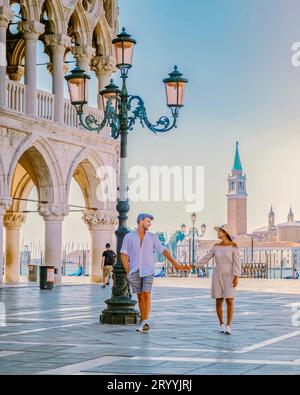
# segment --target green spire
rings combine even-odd
[[[238,148],[239,142],[236,142],[236,149],[234,162],[233,169],[234,170],[238,171],[242,171],[243,170],[239,154],[239,152]]]

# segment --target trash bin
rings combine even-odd
[[[31,282],[37,282],[38,278],[38,266],[36,265],[31,264],[29,265],[28,266],[28,281]]]
[[[47,289],[52,289],[54,285],[55,273],[55,267],[53,266],[40,266],[40,289],[44,290]]]

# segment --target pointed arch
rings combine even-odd
[[[38,21],[40,19],[41,5],[39,0],[20,0],[20,5],[24,14],[25,19],[29,21],[37,20]]]
[[[97,190],[99,183],[97,175],[97,171],[99,167],[103,165],[103,163],[96,151],[87,148],[83,148],[76,156],[73,161],[68,173],[67,181],[66,186],[66,194],[68,198],[69,196],[70,187],[71,183],[73,177],[79,185],[83,194],[86,206],[100,209],[104,209],[104,203],[99,201],[97,198]]]
[[[63,189],[62,173],[58,166],[58,162],[52,149],[48,142],[42,138],[35,138],[28,136],[21,141],[15,152],[9,167],[7,186],[8,191],[12,192],[13,188],[14,177],[17,166],[26,163],[26,172],[29,173],[31,180],[38,186],[39,198],[51,202],[65,202],[65,197]]]
[[[43,5],[41,9],[41,17],[44,10],[46,10],[48,15],[49,22],[51,27],[52,33],[59,34],[67,34],[67,24],[66,20],[63,6],[61,2],[59,1],[44,0]]]
[[[106,19],[104,14],[102,14],[99,21],[96,25],[94,29],[93,35],[95,42],[97,51],[97,55],[102,56],[112,56],[113,51],[112,40],[113,38],[112,31]]]
[[[74,11],[70,16],[68,20],[68,35],[70,36],[74,35],[76,39],[77,44],[82,46],[87,45],[91,45],[92,41],[92,33],[89,21],[86,13],[83,7],[82,3],[79,2],[76,7]]]
[[[8,64],[11,66],[17,66],[22,64],[22,61],[25,57],[25,42],[23,38],[20,38],[16,43],[12,51],[8,52]]]

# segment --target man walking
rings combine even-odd
[[[154,219],[152,215],[148,214],[139,214],[137,220],[138,226],[137,230],[130,232],[125,235],[120,253],[122,262],[127,274],[133,293],[137,293],[138,302],[142,323],[137,331],[142,332],[149,331],[150,327],[149,323],[149,319],[151,308],[151,293],[155,269],[154,256],[154,252],[157,251],[165,256],[174,266],[176,270],[180,270],[181,267],[172,256],[168,250],[161,244],[156,234],[149,232],[152,223],[150,222]]]
[[[114,251],[110,249],[111,246],[108,242],[106,245],[106,250],[103,252],[102,257],[101,268],[103,271],[103,283],[102,288],[105,288],[108,284],[109,286],[109,279],[111,278],[112,268],[114,264],[116,259],[116,255]]]

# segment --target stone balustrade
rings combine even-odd
[[[26,89],[26,85],[20,83],[16,81],[11,80],[7,80],[6,85],[6,104],[9,109],[22,113],[25,113],[25,101]]]
[[[26,85],[16,81],[10,80],[6,80],[6,105],[9,110],[24,114],[26,113]],[[55,95],[51,93],[40,90],[37,90],[37,118],[49,121],[54,122]],[[79,122],[75,107],[71,103],[68,99],[64,99],[64,125],[74,128],[79,128]],[[92,114],[97,120],[99,123],[103,118],[103,110],[86,106],[86,114]]]

